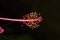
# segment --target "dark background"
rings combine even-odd
[[[60,40],[60,24],[59,26],[60,22],[60,11],[59,13],[60,7],[59,3],[60,1],[56,0],[0,0],[0,17],[4,17],[13,18],[19,19],[17,18],[22,18],[22,16],[27,14],[33,11],[38,11],[36,12],[41,13],[42,18],[43,16],[43,20],[40,24],[40,27],[33,29],[31,29],[22,23],[17,22],[5,21],[1,21],[0,19],[0,27],[1,25],[3,29],[4,27],[5,31],[3,34],[0,34],[0,40]],[[21,26],[22,25],[24,26]]]

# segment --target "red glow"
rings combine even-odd
[[[28,22],[33,21],[40,21],[41,22],[42,21],[42,17],[40,17],[36,19],[16,19],[4,18],[0,17],[0,20],[4,20],[13,21],[23,22],[27,22],[30,21]]]
[[[41,16],[38,18],[39,23],[40,22],[43,20]]]
[[[4,31],[4,30],[1,26],[0,28],[0,33],[3,33]]]

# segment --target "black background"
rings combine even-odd
[[[59,26],[60,22],[60,8],[59,1],[57,0],[0,0],[0,17],[4,17],[13,18],[19,19],[17,18],[22,18],[22,16],[27,14],[33,11],[38,11],[36,12],[41,13],[41,15],[43,18],[43,20],[40,24],[41,26],[35,29],[31,29],[25,25],[22,23],[17,22],[5,21],[1,21],[0,19],[0,26],[2,26],[5,30],[6,31],[2,34],[1,33],[0,39],[2,35],[8,35],[14,36],[14,34],[17,38],[18,35],[21,35],[25,33],[31,34],[34,39],[35,40],[60,40],[60,24]],[[21,25],[23,24],[23,28]],[[4,40],[7,38],[3,39]],[[8,38],[8,40],[9,40],[9,39]]]

